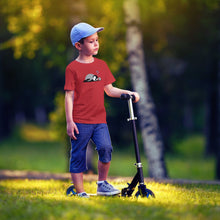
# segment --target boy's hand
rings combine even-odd
[[[72,121],[73,122],[68,122],[67,125],[67,133],[69,137],[75,140],[77,139],[75,135],[75,134],[79,134],[78,128],[77,128],[76,124]]]
[[[134,95],[135,97],[134,103],[138,102],[140,100],[140,96],[139,93],[135,92],[131,92],[131,93],[128,94],[130,95]]]

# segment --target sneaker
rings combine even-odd
[[[90,196],[85,192],[81,193],[78,193],[77,196],[83,198],[90,198]]]
[[[109,196],[116,195],[120,193],[120,190],[119,190],[115,188],[110,184],[106,181],[102,182],[104,183],[97,183],[98,186],[97,191],[97,195]]]

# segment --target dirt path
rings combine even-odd
[[[0,170],[0,180],[9,179],[43,179],[47,180],[51,179],[60,180],[67,180],[71,181],[70,178],[70,174],[68,173],[51,173],[47,172],[29,171],[9,170]],[[180,184],[203,184],[220,185],[220,181],[209,181],[211,180],[204,181],[196,180],[176,179],[167,179],[157,180],[149,178],[145,178],[145,182],[159,182],[163,183]],[[116,182],[126,181],[129,182],[131,181],[133,177],[110,177],[108,178]],[[85,174],[84,176],[84,180],[87,181],[97,181],[97,175],[95,174]]]

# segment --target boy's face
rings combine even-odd
[[[88,56],[97,55],[98,53],[99,48],[98,35],[99,34],[95,33],[94,34],[90,36],[85,38],[83,44],[79,43],[77,43],[78,45],[77,49],[79,50],[81,54]]]

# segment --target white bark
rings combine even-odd
[[[140,23],[140,18],[138,4],[138,0],[125,0],[124,2],[125,20],[127,27],[126,39],[128,56],[129,56],[129,63],[131,75],[132,85],[135,91],[139,93],[141,98],[138,104],[139,119],[145,152],[148,160],[149,166],[149,173],[150,177],[157,178],[163,178],[167,176],[165,164],[164,159],[163,146],[163,142],[160,134],[160,130],[158,125],[158,121],[155,112],[155,106],[152,99],[150,92],[145,63],[144,55],[142,34],[139,27]]]

